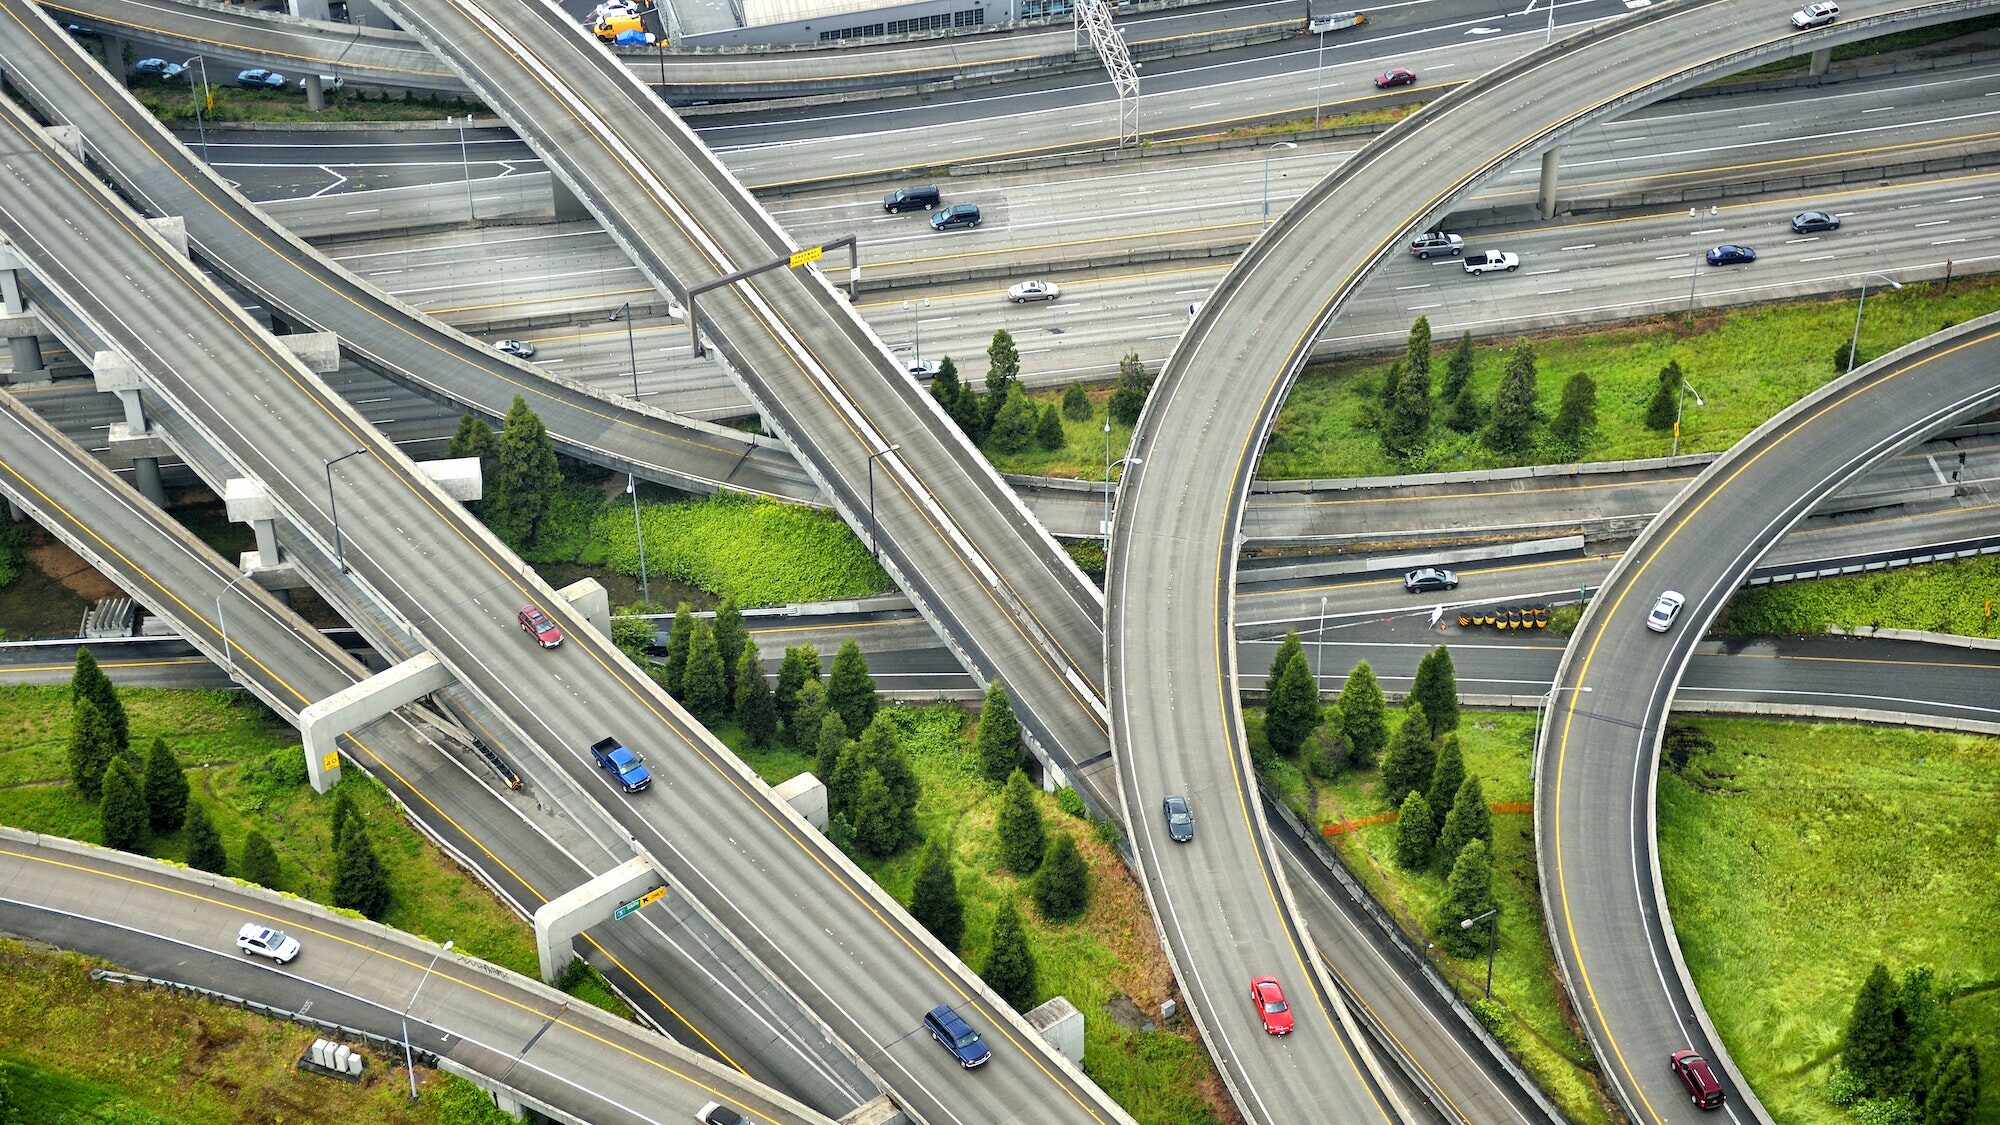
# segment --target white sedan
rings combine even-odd
[[[1061,291],[1056,283],[1037,280],[1030,280],[1010,286],[1006,296],[1010,302],[1021,303],[1032,301],[1053,301],[1060,297]]]
[[[286,963],[295,958],[300,951],[300,942],[281,931],[252,922],[243,924],[237,937],[237,945],[242,953],[267,956],[281,964]]]
[[[1680,592],[1669,590],[1662,593],[1656,601],[1649,614],[1646,621],[1647,628],[1653,631],[1663,633],[1670,630],[1686,600]]]

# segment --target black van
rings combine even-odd
[[[932,210],[938,207],[942,195],[937,187],[928,185],[916,185],[898,188],[884,196],[883,204],[885,212],[896,213],[912,210]]]

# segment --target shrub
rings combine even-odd
[[[356,911],[371,919],[378,920],[386,910],[390,899],[390,890],[386,874],[364,830],[357,828],[347,834],[337,858],[332,879],[331,895],[335,906]]]
[[[1406,871],[1418,871],[1429,865],[1436,836],[1436,826],[1428,804],[1421,792],[1410,791],[1400,805],[1395,844],[1395,863]]]
[[[1003,904],[995,920],[986,960],[980,972],[982,979],[1004,1000],[1018,1011],[1025,1011],[1034,1006],[1037,990],[1037,968],[1032,951],[1028,944],[1018,907],[1010,900]]]
[[[1073,787],[1065,786],[1058,789],[1054,795],[1058,805],[1066,814],[1081,820],[1088,819],[1088,809],[1079,792]]]
[[[1021,453],[1035,446],[1042,415],[1031,400],[1017,388],[1010,388],[993,413],[987,426],[986,443],[993,449],[1003,453]],[[994,392],[989,388],[989,401]]]
[[[1087,422],[1093,416],[1094,408],[1081,384],[1072,382],[1065,389],[1061,402],[1061,416],[1073,422]]]
[[[988,686],[979,721],[976,747],[981,773],[991,784],[1002,785],[1019,766],[1021,753],[1021,727],[1012,709],[1009,695],[1003,682],[996,677]]]
[[[1045,831],[1039,810],[1035,803],[1032,785],[1023,771],[1017,768],[1010,775],[1002,791],[996,826],[1004,865],[1015,874],[1025,876],[1032,874],[1042,861],[1046,845]]]
[[[107,768],[102,782],[100,808],[103,842],[107,847],[136,852],[147,836],[148,812],[139,781],[124,757],[115,757]]]
[[[1034,879],[1033,896],[1038,911],[1044,919],[1054,922],[1068,921],[1081,915],[1087,906],[1089,897],[1088,872],[1073,835],[1061,831],[1051,845]]]
[[[1347,678],[1335,705],[1343,719],[1345,733],[1353,751],[1353,761],[1357,764],[1372,764],[1388,740],[1385,701],[1371,667],[1365,660],[1356,665]]]
[[[194,801],[189,806],[184,826],[184,835],[186,843],[185,863],[192,868],[218,874],[226,873],[227,858],[220,836],[209,817],[204,806]],[[362,836],[358,829],[351,835]]]
[[[1344,730],[1345,721],[1337,706],[1326,709],[1322,720],[1302,748],[1303,764],[1316,777],[1322,780],[1332,780],[1352,764],[1354,750]]]
[[[945,948],[957,953],[963,936],[963,906],[956,883],[948,850],[934,840],[927,847],[913,884],[909,909],[911,915],[936,937]]]
[[[826,702],[829,709],[839,714],[850,730],[858,731],[865,730],[874,718],[879,706],[875,683],[869,673],[866,661],[857,644],[850,640],[843,643],[834,660],[826,685]]]
[[[1036,444],[1039,449],[1046,451],[1062,450],[1068,441],[1062,423],[1062,417],[1058,407],[1052,404],[1041,412],[1036,431]]]
[[[242,849],[240,866],[243,879],[273,889],[280,889],[280,861],[272,846],[261,832],[253,829],[247,835]]]

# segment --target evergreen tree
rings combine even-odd
[[[889,714],[881,713],[863,730],[856,744],[866,768],[874,770],[883,778],[893,801],[892,810],[900,827],[897,848],[915,836],[914,812],[921,796],[921,785],[902,746],[899,729]]]
[[[780,721],[789,728],[795,717],[798,706],[800,690],[807,681],[819,681],[821,664],[816,649],[810,645],[787,646],[777,675],[773,696]],[[817,726],[791,734],[790,740],[802,749],[817,735]]]
[[[1025,935],[1024,926],[1017,906],[1010,900],[1002,904],[994,923],[988,953],[980,974],[989,987],[1016,1010],[1024,1012],[1034,1006],[1037,994],[1037,968]]]
[[[811,750],[817,752],[825,717],[831,713],[827,705],[825,684],[819,680],[808,680],[800,691],[791,729],[797,732],[794,747],[802,751]],[[843,724],[842,737],[846,737],[847,732]]]
[[[947,357],[940,362],[939,370],[930,382],[929,390],[933,398],[948,417],[957,418],[956,409],[959,397],[964,393],[955,363]]]
[[[978,395],[960,380],[954,361],[948,356],[941,361],[940,371],[933,383],[933,393],[942,408],[969,440],[976,443],[984,437],[983,407]],[[948,384],[949,390],[939,389],[940,382]]]
[[[1925,966],[1906,971],[1898,987],[1892,1012],[1896,1052],[1888,1076],[1889,1092],[1920,1097],[1925,1093],[1932,1048],[1943,1017],[1935,986],[1935,972]]]
[[[1447,881],[1446,897],[1440,906],[1435,924],[1438,943],[1459,956],[1470,956],[1482,950],[1487,936],[1482,925],[1464,929],[1462,921],[1482,914],[1496,906],[1492,888],[1492,874],[1488,846],[1484,841],[1475,840],[1467,844],[1454,860]]]
[[[1073,422],[1082,422],[1090,420],[1094,413],[1094,408],[1082,384],[1073,382],[1066,387],[1061,402],[1062,417]]]
[[[1019,767],[1021,754],[1021,727],[1013,711],[1009,694],[1003,682],[997,677],[989,683],[980,715],[976,743],[976,749],[982,775],[991,783],[997,785],[1004,783],[1012,772]]]
[[[856,847],[863,856],[872,859],[883,859],[898,852],[905,837],[904,827],[898,822],[894,798],[880,773],[872,769],[863,769],[850,806]]]
[[[1055,451],[1063,449],[1067,440],[1059,408],[1051,403],[1041,414],[1036,432],[1036,444],[1042,451]]]
[[[105,846],[128,851],[138,851],[147,835],[148,812],[139,781],[124,757],[114,757],[106,770],[101,786],[100,812],[103,841]]]
[[[822,714],[822,722],[814,744],[815,758],[814,773],[823,783],[831,787],[834,775],[848,742],[845,725],[837,713],[827,711]]]
[[[163,738],[156,737],[145,760],[142,788],[150,825],[156,831],[169,832],[179,828],[185,817],[189,796],[189,788],[184,771]]]
[[[1427,316],[1420,315],[1413,323],[1407,338],[1404,365],[1406,375],[1420,375],[1428,382],[1431,370],[1432,331]]]
[[[985,382],[985,393],[981,404],[984,430],[990,436],[995,420],[1010,397],[1009,393],[1017,384],[1020,371],[1019,353],[1013,337],[1006,329],[1000,329],[995,332],[987,350],[988,370]]]
[[[1385,392],[1385,422],[1382,432],[1383,446],[1394,456],[1407,456],[1422,445],[1429,427],[1432,405],[1430,394],[1431,329],[1427,318],[1421,316],[1412,324],[1400,373]]]
[[[348,832],[336,860],[331,889],[334,906],[357,911],[370,919],[379,921],[389,902],[390,892],[386,874],[364,830]]]
[[[279,889],[280,879],[280,864],[276,852],[261,832],[253,829],[246,835],[240,859],[241,874],[244,879],[272,889]]]
[[[1379,416],[1386,420],[1394,409],[1404,371],[1404,365],[1402,359],[1397,359],[1387,368],[1377,392],[1377,407]]]
[[[1483,787],[1477,776],[1467,776],[1458,788],[1449,813],[1444,819],[1438,842],[1439,855],[1455,857],[1472,841],[1479,840],[1491,847],[1492,839],[1491,811],[1484,798]]]
[[[1466,777],[1460,743],[1456,734],[1449,734],[1435,741],[1437,749],[1430,783],[1426,791],[1426,799],[1433,814],[1435,826],[1441,831],[1455,805],[1455,799]]]
[[[1971,1043],[1949,1045],[1939,1053],[1923,1098],[1923,1125],[1971,1125],[1978,1104],[1979,1084],[1977,1048]]]
[[[678,606],[670,631],[660,675],[662,685],[668,693],[678,699],[683,697],[683,683],[691,644],[695,630],[695,620],[690,604],[683,602]]]
[[[1420,871],[1430,863],[1436,836],[1436,827],[1428,802],[1421,792],[1410,791],[1401,803],[1400,807],[1395,844],[1395,863],[1407,871]]]
[[[1660,370],[1656,387],[1647,409],[1645,424],[1647,428],[1658,431],[1670,430],[1678,416],[1679,398],[1684,375],[1676,360],[1671,361]]]
[[[1285,637],[1276,651],[1267,669],[1265,689],[1267,699],[1277,694],[1282,673],[1293,657],[1304,655],[1302,640],[1296,630],[1288,630]]]
[[[1107,404],[1108,417],[1119,424],[1129,426],[1136,424],[1151,388],[1153,381],[1136,353],[1129,353],[1120,360],[1117,384]]]
[[[204,806],[198,802],[190,802],[184,823],[185,861],[189,867],[217,874],[226,874],[227,858],[222,841]],[[361,832],[357,829],[350,836],[362,836]]]
[[[333,852],[338,855],[343,846],[347,833],[362,826],[361,818],[353,803],[350,790],[344,786],[333,789],[333,801],[329,811],[330,840]]]
[[[1009,453],[1024,452],[1035,446],[1041,415],[1033,403],[1016,387],[1011,388],[992,413],[987,416],[985,440],[993,449]]]
[[[492,429],[484,420],[474,415],[468,414],[461,416],[455,431],[449,440],[446,453],[447,458],[459,458],[478,457],[481,463],[482,475],[490,472],[497,449]]]
[[[1463,334],[1449,357],[1440,387],[1440,400],[1453,403],[1469,384],[1474,373],[1474,347],[1472,334],[1468,331]]]
[[[482,515],[488,525],[504,541],[518,549],[535,544],[553,502],[562,486],[562,476],[553,443],[542,421],[520,396],[515,396],[496,446],[494,470],[486,484]]]
[[[1447,648],[1441,644],[1420,660],[1406,703],[1422,705],[1434,734],[1443,734],[1457,729],[1460,721],[1458,692],[1452,659]]]
[[[68,767],[72,783],[78,794],[87,801],[96,802],[101,798],[105,771],[117,755],[113,745],[113,734],[107,719],[95,700],[86,695],[79,695],[74,704],[68,748]]]
[[[1435,747],[1430,734],[1429,725],[1421,704],[1411,705],[1406,717],[1381,765],[1381,794],[1391,805],[1400,803],[1401,795],[1413,791],[1423,792],[1428,789],[1436,764]]]
[[[1564,383],[1559,406],[1551,428],[1552,435],[1573,449],[1579,447],[1586,433],[1596,425],[1596,387],[1593,379],[1581,371],[1571,375]]]
[[[121,755],[127,752],[129,745],[129,728],[126,714],[114,686],[87,649],[79,648],[72,677],[72,702],[86,698],[92,700],[105,720],[108,737],[109,755]]]
[[[1353,761],[1360,765],[1373,764],[1388,740],[1387,706],[1371,667],[1365,660],[1357,664],[1346,679],[1336,705],[1345,722],[1344,731],[1353,750]]]
[[[1068,921],[1081,915],[1089,901],[1088,871],[1074,838],[1068,832],[1059,832],[1049,847],[1035,878],[1032,893],[1036,908],[1043,918],[1053,922]]]
[[[1295,756],[1320,720],[1319,692],[1310,664],[1303,651],[1294,651],[1278,678],[1277,687],[1268,700],[1265,727],[1266,739],[1273,750],[1287,756]]]
[[[866,661],[857,644],[851,640],[843,643],[834,660],[826,685],[827,706],[840,714],[850,730],[863,731],[874,717],[879,705],[874,681],[869,673]]]
[[[1032,784],[1022,770],[1015,769],[1002,789],[996,823],[1003,864],[1015,874],[1025,876],[1032,874],[1042,861],[1047,846],[1043,821],[1035,802]]]
[[[1895,990],[1886,966],[1877,962],[1863,984],[1852,1009],[1843,1044],[1842,1061],[1845,1068],[1860,1081],[1865,1092],[1878,1095],[1885,1094],[1898,1051],[1894,1014]]]
[[[680,698],[690,712],[707,723],[726,713],[730,698],[725,680],[722,660],[713,630],[706,620],[697,620],[689,645]]]
[[[911,915],[921,924],[947,949],[956,954],[963,936],[963,906],[956,883],[949,854],[937,841],[932,841],[926,848],[913,885],[909,909]]]
[[[1320,780],[1331,780],[1347,769],[1353,760],[1353,747],[1345,731],[1345,719],[1336,705],[1324,710],[1322,719],[1301,750],[1305,767]]]
[[[726,699],[733,701],[737,688],[736,670],[742,653],[749,639],[742,615],[733,597],[724,597],[714,615],[711,628],[725,674]]]
[[[1463,434],[1470,434],[1479,429],[1484,420],[1478,397],[1469,383],[1457,392],[1450,400],[1451,406],[1445,424],[1454,431]]]
[[[1501,381],[1496,391],[1487,440],[1490,446],[1500,452],[1517,453],[1530,447],[1537,418],[1536,399],[1536,358],[1531,346],[1524,341],[1510,351]]]
[[[738,657],[735,673],[734,715],[751,746],[760,748],[769,746],[775,741],[778,727],[777,712],[770,689],[764,678],[759,650],[755,642],[746,638]]]

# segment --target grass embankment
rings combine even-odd
[[[421,1125],[500,1125],[505,1122],[480,1091],[456,1078],[428,1071],[419,1072],[422,1101],[410,1107],[403,1075],[371,1052],[364,1080],[358,1084],[301,1074],[293,1066],[315,1034],[311,1030],[205,1001],[91,982],[87,973],[100,963],[75,954],[44,951],[15,941],[0,941],[0,1062],[24,1125],[68,1125],[84,1121],[139,1125],[246,1125],[269,1122],[414,1123]]]
[[[1830,625],[1849,627],[1892,627],[1979,637],[2000,637],[2000,619],[1994,615],[2000,598],[2000,558],[1984,557],[1853,576],[1788,583],[1742,591],[1731,597],[1716,630],[1732,634],[1820,634]]]
[[[213,105],[202,107],[202,121],[209,124],[221,122],[288,122],[292,123],[429,121],[441,124],[443,116],[488,112],[482,103],[453,98],[365,98],[348,91],[327,91],[326,109],[316,113],[308,110],[304,93],[296,89],[296,83],[307,71],[284,70],[294,85],[285,91],[245,90],[227,84],[236,72],[219,67],[209,74]],[[131,89],[135,97],[154,117],[175,128],[195,126],[194,100],[185,75],[171,81],[145,80]]]
[[[1486,966],[1485,957],[1457,958],[1433,946],[1433,962],[1564,1112],[1577,1125],[1606,1125],[1613,1120],[1590,1048],[1569,1022],[1539,902],[1528,774],[1531,714],[1467,711],[1459,731],[1467,775],[1479,777],[1494,813],[1494,895],[1501,909],[1491,1002],[1482,1003]],[[1396,812],[1379,796],[1376,770],[1355,771],[1317,789],[1317,813],[1311,812],[1312,786],[1292,762],[1282,760],[1265,778],[1292,808],[1314,821],[1374,897],[1421,947],[1446,892],[1443,873],[1407,873],[1394,865]],[[1261,745],[1261,713],[1248,714],[1253,742]]]
[[[1845,1125],[1855,1119],[1826,1101],[1823,1086],[1861,982],[1878,960],[1895,973],[1931,965],[1961,1034],[1975,1041],[1983,1061],[2000,1057],[2000,796],[2000,740],[1883,728],[1705,719],[1696,724],[1715,741],[1715,750],[1697,753],[1685,775],[1666,775],[1659,786],[1660,863],[1682,951],[1725,1043],[1777,1121],[1787,1125]],[[2000,1125],[2000,1068],[1985,1064],[1977,1123]]]
[[[1009,897],[1020,903],[1038,968],[1038,1002],[1060,993],[1084,1014],[1086,1035],[1085,1071],[1142,1125],[1200,1125],[1224,1120],[1218,1079],[1188,1024],[1174,1030],[1131,1030],[1111,1018],[1111,1003],[1122,996],[1151,1016],[1172,993],[1172,981],[1140,890],[1114,848],[1096,837],[1090,825],[1061,811],[1053,797],[1038,798],[1046,825],[1074,834],[1091,871],[1091,905],[1081,920],[1058,926],[1041,921],[1028,899],[1026,882],[1003,871],[995,825],[999,793],[977,775],[971,740],[975,725],[955,706],[892,709],[903,734],[903,744],[924,790],[916,814],[923,837],[947,839],[956,861],[956,877],[965,908],[964,958],[975,966],[983,960],[998,907]],[[862,864],[877,883],[902,902],[908,901],[922,849],[915,846],[887,862]],[[803,755],[785,751],[740,753],[759,774],[774,785],[809,767]],[[741,745],[732,728],[718,731],[733,745]]]
[[[1845,61],[1924,47],[1999,27],[2000,17],[1987,16],[1979,18],[1906,31],[1833,47],[1830,55],[1834,61]],[[1741,82],[1806,73],[1809,69],[1810,55],[1800,55],[1745,71],[1713,82],[1708,85],[1723,86]]]

